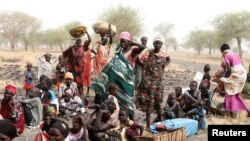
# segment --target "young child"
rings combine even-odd
[[[198,121],[198,129],[205,129],[206,125],[205,117],[206,115],[205,105],[205,101],[204,100],[200,100],[196,108],[193,109],[189,111],[186,115],[186,116],[190,116],[193,120],[194,119]]]
[[[25,112],[25,121],[28,126],[38,126],[40,123],[43,117],[43,108],[41,100],[39,96],[40,96],[40,90],[38,88],[34,87],[27,93],[28,98],[27,98],[20,100],[23,105],[25,104],[24,109],[24,111],[28,111],[30,112]]]
[[[118,93],[119,89],[119,88],[115,83],[112,83],[108,84],[107,88],[109,96],[108,94],[108,100],[114,102],[116,106],[116,110],[114,112],[111,116],[112,120],[114,120],[118,125],[119,123],[118,124],[119,120],[119,113],[120,109],[117,98],[116,97]]]
[[[201,99],[205,101],[205,107],[204,107],[206,111],[206,114],[208,114],[210,106],[211,106],[211,101],[212,93],[209,89],[209,84],[205,82],[202,82],[200,86],[201,95]]]
[[[209,74],[210,70],[210,65],[208,64],[207,63],[204,67],[204,74],[202,80],[206,79],[210,81],[211,79],[210,72]]]
[[[42,91],[41,98],[43,104],[55,104],[57,107],[57,115],[59,111],[59,103],[58,99],[53,91],[51,90],[52,86],[52,80],[46,77],[47,78],[42,79],[41,84],[40,83]]]
[[[133,121],[128,118],[128,113],[126,111],[122,110],[123,111],[120,111],[119,115],[119,119],[121,124],[120,125],[121,133],[120,133],[122,141],[124,140],[135,141],[136,141],[135,137],[138,136],[142,136],[144,128],[142,125],[140,125],[137,123]]]
[[[110,130],[114,130],[115,129],[117,124],[113,121],[112,120],[110,117],[112,114],[116,109],[116,108],[115,104],[111,101],[106,101],[101,104],[101,105],[90,117],[86,124],[87,128],[89,132],[89,136],[90,140],[97,140],[95,141],[102,140],[108,140],[108,137],[106,131]],[[92,116],[95,114],[97,116]]]
[[[190,88],[190,90],[187,90],[184,94],[184,105],[182,109],[182,111],[187,112],[194,108],[198,102],[199,101],[201,100],[201,95],[199,90],[197,90],[198,85],[197,81],[191,81],[189,86]]]
[[[56,67],[56,73],[55,77],[56,75],[55,80],[56,84],[56,88],[59,89],[62,84],[64,80],[64,75],[67,71],[67,69],[65,63],[65,62],[62,55],[61,54],[58,58],[59,62]]]
[[[182,88],[178,86],[178,87],[173,88],[175,89],[175,93],[176,101],[180,104],[180,108],[182,108],[184,105],[184,97],[182,93]]]
[[[74,115],[78,112],[82,113],[85,112],[84,105],[82,104],[80,104],[73,99],[73,94],[71,89],[70,88],[66,88],[64,92],[64,97],[65,98],[61,99],[60,104],[60,114],[61,112],[62,116],[65,116],[67,120],[69,120],[69,116]]]
[[[169,94],[167,101],[163,110],[164,110],[163,112],[163,116],[164,120],[169,119],[179,118],[180,106],[180,104],[176,101],[176,97],[174,93],[170,93],[172,94]]]
[[[89,141],[88,132],[87,127],[86,129],[85,119],[83,115],[82,114],[78,114],[74,116],[72,120],[72,125],[73,127],[71,128],[68,136],[70,141],[80,141],[78,140],[85,141]]]
[[[33,80],[34,74],[32,70],[31,71],[32,67],[32,64],[30,63],[28,63],[26,67],[27,69],[25,72],[25,83],[23,88],[26,90],[26,94],[32,89],[33,85]]]

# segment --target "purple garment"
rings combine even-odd
[[[230,52],[226,54],[225,53],[224,59],[226,63],[230,64],[231,67],[241,64],[241,60],[239,55],[235,53]]]
[[[226,111],[234,112],[242,110],[247,110],[247,107],[242,98],[239,92],[238,94],[234,95],[230,95],[226,94],[225,97],[225,107]]]

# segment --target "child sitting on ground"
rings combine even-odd
[[[205,101],[204,100],[200,100],[197,106],[197,107],[189,111],[186,115],[187,116],[191,118],[192,119],[194,119],[198,121],[198,129],[205,129],[206,125],[205,117],[206,115],[205,105]]]
[[[180,108],[182,108],[184,105],[184,97],[182,93],[182,88],[178,86],[178,87],[173,88],[175,89],[175,93],[176,101],[180,104]]]
[[[71,128],[68,136],[70,141],[89,141],[88,132],[87,127],[86,129],[85,119],[83,115],[78,113],[78,114],[73,117],[72,121],[72,125],[73,127]]]
[[[180,106],[178,102],[176,100],[175,94],[173,93],[171,93],[168,97],[167,101],[163,110],[163,116],[164,120],[169,119],[179,118]]]
[[[201,93],[201,99],[205,101],[205,109],[207,114],[208,114],[210,106],[211,106],[211,101],[212,93],[209,89],[208,86],[209,88],[209,84],[205,82],[202,82],[201,85],[200,89]]]
[[[119,87],[114,83],[110,83],[110,85],[109,83],[107,87],[108,93],[108,100],[114,102],[116,106],[116,110],[114,112],[111,116],[112,120],[114,120],[118,125],[119,123],[119,113],[120,109],[117,98],[116,97],[118,93],[119,89]]]
[[[43,108],[41,100],[39,96],[40,96],[40,90],[38,88],[34,87],[27,93],[28,98],[22,99],[19,101],[24,105],[25,117],[25,121],[28,126],[38,126],[40,123],[43,117]]]
[[[70,88],[66,88],[64,92],[64,97],[65,98],[61,99],[60,104],[60,111],[61,115],[66,117],[67,120],[69,120],[69,116],[76,115],[77,112],[83,113],[85,112],[84,105],[82,104],[80,104],[73,99],[73,94],[71,89]]]
[[[182,111],[187,112],[194,108],[195,108],[195,107],[199,100],[200,102],[201,98],[201,95],[199,90],[197,90],[198,85],[197,81],[191,81],[189,86],[190,88],[190,90],[187,90],[184,94],[184,105],[182,109]]]

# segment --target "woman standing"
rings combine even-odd
[[[66,51],[63,52],[64,58],[66,58],[68,66],[68,71],[72,73],[74,77],[74,80],[77,84],[78,90],[78,94],[79,96],[83,94],[83,86],[82,75],[84,67],[83,60],[82,62],[83,54],[83,50],[82,41],[81,39],[77,39],[74,46],[69,47]]]
[[[102,40],[97,42],[96,54],[93,61],[94,61],[93,64],[94,62],[95,75],[98,76],[98,75],[102,70],[108,62],[109,58],[110,48],[111,48],[112,40],[111,28],[109,28],[109,33],[107,34],[100,34],[101,38],[101,39]]]
[[[220,48],[222,54],[222,58],[226,65],[226,76],[221,78],[220,81],[222,81],[224,83],[225,95],[225,109],[230,112],[232,118],[236,118],[237,116],[237,112],[241,110],[247,110],[248,112],[248,116],[250,116],[250,112],[247,109],[247,107],[242,99],[240,94],[242,91],[247,77],[247,73],[241,62],[241,59],[238,54],[231,52],[230,47],[228,44],[222,44]]]
[[[129,115],[132,120],[134,117],[134,108],[135,108],[133,99],[132,98],[134,95],[134,76],[133,67],[135,62],[135,58],[144,48],[145,50],[145,46],[142,45],[137,43],[132,42],[132,38],[129,32],[122,32],[119,37],[120,39],[120,43],[116,49],[116,53],[112,60],[107,64],[99,75],[95,83],[92,84],[92,88],[96,91],[100,90],[100,88],[105,88],[105,86],[109,83],[114,83],[118,86],[120,90],[117,95],[117,97],[121,109],[125,109],[129,110]],[[101,95],[107,95],[107,90],[105,89],[103,94]]]
[[[166,66],[170,63],[170,58],[167,52],[161,50],[162,44],[163,46],[163,41],[161,37],[155,37],[154,42],[153,40],[154,49],[145,51],[144,53],[139,56],[139,59],[143,66],[142,77],[140,93],[138,100],[139,105],[141,106],[143,111],[146,111],[147,128],[149,128],[150,124],[150,115],[151,111],[155,111],[157,114],[157,118],[160,122],[162,120],[161,115],[162,110],[161,108],[161,104],[163,100],[163,89],[164,91],[163,80],[164,70]]]

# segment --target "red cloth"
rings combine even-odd
[[[11,94],[15,95],[16,93],[16,87],[15,87],[12,85],[7,85],[5,88],[5,90],[9,90],[7,91],[11,92]]]
[[[19,134],[23,133],[25,125],[25,120],[23,108],[22,108],[20,103],[14,102],[13,100],[9,101],[8,101],[4,99],[3,100],[1,103],[1,106],[0,113],[4,119],[15,119],[13,120],[12,121],[13,125],[17,128]]]

